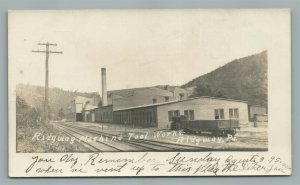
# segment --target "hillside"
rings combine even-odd
[[[245,100],[249,102],[249,104],[262,105],[267,105],[268,98],[267,91],[268,84],[267,77],[267,51],[263,51],[263,52],[232,61],[217,69],[211,72],[196,78],[181,87],[185,88],[197,86],[192,96],[211,96]]]
[[[96,94],[97,93],[84,93],[71,91],[67,91],[59,88],[49,88],[49,100],[50,114],[52,119],[56,119],[58,116],[60,111],[64,112],[62,113],[66,115],[67,115],[71,113],[71,105],[72,99],[73,101],[76,96],[83,96],[89,98],[90,98]],[[16,93],[18,97],[22,98],[28,105],[35,108],[39,110],[43,110],[44,94],[44,88],[45,87],[41,86],[18,84],[16,89]]]

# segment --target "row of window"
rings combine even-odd
[[[184,110],[184,115],[186,116],[187,120],[194,120],[194,110]]]
[[[173,117],[177,117],[180,116],[180,111],[178,110],[170,110],[172,111],[168,111],[168,117],[169,121],[172,121]],[[184,110],[184,116],[185,116],[187,120],[194,120],[194,110]]]
[[[232,119],[238,119],[239,117],[239,115],[238,108],[230,108],[229,111],[229,118]],[[215,109],[215,120],[219,120],[224,119],[224,109]]]
[[[232,119],[238,119],[239,117],[239,113],[238,108],[230,108],[229,111],[229,118]],[[214,110],[215,116],[215,120],[218,120],[225,119],[224,114],[224,109],[216,109]],[[194,114],[194,110],[184,110],[184,116],[185,116],[187,120],[193,120],[195,119]],[[178,110],[170,110],[172,111],[168,111],[168,115],[169,121],[172,121],[173,117],[181,116],[180,115],[180,111]]]
[[[120,112],[114,113],[114,121],[120,123],[125,123],[125,122],[129,124],[133,123],[134,124],[143,125],[147,124],[147,125],[156,123],[157,122],[157,118],[156,111],[140,111],[138,112]]]
[[[100,121],[110,121],[112,118],[112,114],[114,113],[110,112],[104,112],[100,114]]]

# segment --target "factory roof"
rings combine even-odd
[[[167,96],[171,96],[173,95],[172,92],[168,91],[169,90],[162,89],[158,87],[154,86],[155,87],[142,87],[138,88],[124,89],[108,91],[108,96],[115,95],[117,95],[121,97],[128,97],[139,94],[148,95],[156,95]]]
[[[165,105],[170,104],[181,102],[193,100],[198,99],[204,98],[213,99],[221,100],[232,101],[238,102],[247,103],[247,101],[231,99],[217,97],[203,96],[198,96],[200,97],[187,98],[187,99],[172,101],[165,102],[152,104],[138,106],[132,107],[121,109],[113,110],[115,111],[119,111],[135,109],[139,108],[152,107]]]
[[[82,96],[76,96],[74,100],[76,104],[77,103],[83,103],[83,104],[87,102],[87,101],[91,101],[91,98],[86,97]]]

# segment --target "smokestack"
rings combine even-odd
[[[106,68],[101,68],[102,82],[102,106],[107,106],[107,91],[106,76]]]

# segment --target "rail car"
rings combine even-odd
[[[182,130],[186,133],[201,134],[210,134],[216,136],[228,136],[229,134],[233,136],[236,134],[237,130],[239,130],[240,129],[239,124],[239,120],[237,119],[223,120],[186,120],[185,116],[181,116],[177,117],[173,117],[173,120],[171,124],[171,129],[174,130]]]

